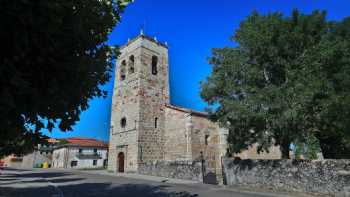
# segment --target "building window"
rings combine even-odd
[[[143,159],[143,150],[141,145],[139,145],[140,153],[140,161],[144,160]]]
[[[120,122],[121,127],[124,128],[126,127],[126,119],[127,118],[123,117]]]
[[[157,71],[158,57],[156,56],[152,56],[152,73],[153,75],[157,75],[157,72],[159,71]]]
[[[205,135],[205,145],[208,145],[208,141],[209,135]]]
[[[121,81],[125,80],[126,76],[125,70],[126,68],[126,63],[124,59],[121,64],[120,71],[120,79]]]
[[[79,149],[79,153],[82,153],[82,149]]]
[[[158,124],[158,118],[156,116],[154,123],[154,127],[157,128]]]
[[[134,64],[135,66],[135,62],[134,57],[132,54],[129,58],[129,73],[134,73],[135,69]]]
[[[96,166],[97,164],[97,160],[93,160],[93,166]]]
[[[97,149],[95,147],[94,152],[95,153],[97,153]]]
[[[71,167],[74,167],[78,165],[78,161],[71,161]]]

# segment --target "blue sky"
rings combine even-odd
[[[168,42],[169,46],[170,80],[171,102],[172,104],[197,110],[203,111],[206,105],[201,99],[199,95],[200,88],[199,83],[203,80],[210,74],[211,70],[210,66],[207,62],[213,48],[235,45],[228,39],[239,26],[240,21],[249,15],[254,9],[261,13],[266,13],[276,11],[289,15],[293,8],[297,8],[304,13],[309,13],[316,8],[328,11],[328,19],[333,20],[339,20],[350,15],[350,0],[135,0],[134,3],[130,4],[122,16],[122,21],[116,27],[110,36],[108,43],[120,45],[124,44],[129,38],[133,38],[139,34],[141,26],[144,26],[145,33],[150,36],[156,36],[159,41]],[[108,90],[109,96],[105,99],[97,98],[90,101],[90,108],[81,114],[81,120],[73,127],[73,131],[64,133],[54,129],[53,133],[43,132],[50,136],[59,138],[76,136],[85,137],[91,137],[104,140],[108,140],[109,135],[110,113],[114,76],[112,80],[102,88]]]

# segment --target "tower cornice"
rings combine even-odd
[[[134,42],[139,39],[144,39],[154,43],[167,49],[168,49],[168,45],[165,43],[160,42],[156,40],[156,39],[146,35],[142,34],[141,34],[136,37],[130,40],[125,44],[120,47],[120,49],[122,49],[128,46]]]

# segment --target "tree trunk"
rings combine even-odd
[[[286,140],[283,140],[281,144],[280,143],[280,148],[282,159],[290,159],[289,150],[290,152],[290,141]]]

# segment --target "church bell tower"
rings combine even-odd
[[[165,124],[164,109],[164,105],[169,103],[168,49],[167,45],[159,42],[154,38],[148,37],[141,32],[141,34],[124,45],[120,50],[121,54],[118,58],[115,73],[115,79],[112,104],[111,122],[108,165],[109,170],[113,171],[124,172],[124,171],[133,172],[137,171],[138,165],[143,162],[154,160],[160,160],[164,159],[164,130]]]

